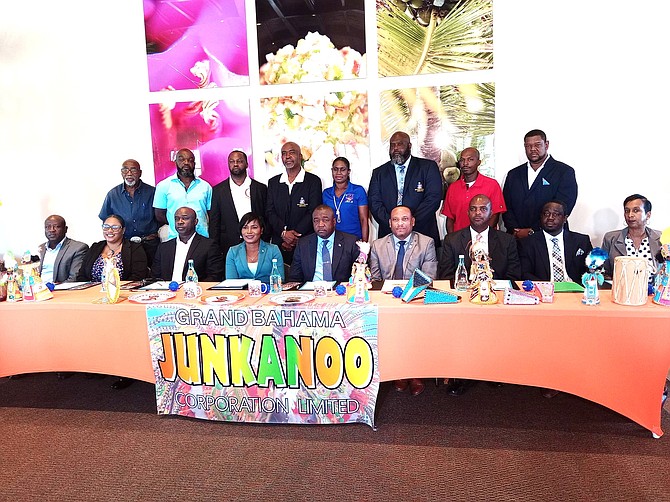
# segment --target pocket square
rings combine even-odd
[[[548,186],[551,184],[544,178],[542,178],[542,182],[543,186]]]
[[[585,253],[583,249],[579,248],[576,253],[576,256],[580,256],[585,254],[583,253]]]

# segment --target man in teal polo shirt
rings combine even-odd
[[[208,182],[195,176],[195,157],[192,151],[184,148],[177,152],[175,163],[177,169],[176,174],[165,179],[157,184],[153,204],[157,221],[162,225],[169,224],[168,240],[178,235],[173,218],[168,219],[167,214],[173,215],[179,207],[191,207],[196,213],[198,221],[196,232],[209,238],[208,225],[208,212],[211,208],[212,188]]]

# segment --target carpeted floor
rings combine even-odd
[[[461,397],[452,397],[430,384],[420,397],[399,394],[384,383],[380,394],[376,432],[366,425],[326,426],[294,426],[222,423],[156,415],[153,386],[139,381],[124,391],[111,391],[112,377],[91,381],[78,374],[62,381],[53,374],[35,374],[16,379],[0,379],[0,422],[3,431],[0,450],[0,501],[29,501],[290,500],[336,501],[349,500],[549,501],[554,500],[587,501],[670,501],[670,416],[667,403],[661,420],[666,436],[656,440],[640,426],[605,408],[567,394],[544,400],[536,388],[508,385],[498,389],[481,382]]]

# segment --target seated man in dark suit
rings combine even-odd
[[[152,266],[152,274],[154,278],[165,280],[172,280],[180,282],[184,280],[188,269],[188,261],[192,259],[199,281],[210,282],[218,282],[222,280],[224,275],[224,261],[219,247],[214,239],[204,237],[195,231],[198,221],[195,211],[188,207],[180,207],[174,213],[175,226],[178,236],[160,244],[156,252]]]
[[[353,264],[360,252],[356,243],[357,239],[354,235],[335,230],[335,217],[332,207],[322,204],[315,208],[312,214],[314,233],[300,238],[297,244],[288,276],[288,280],[297,282],[312,281],[332,281],[343,282],[348,281],[351,274]]]
[[[458,256],[464,254],[466,269],[470,271],[471,261],[469,252],[471,244],[476,241],[483,241],[487,247],[494,279],[502,279],[517,280],[521,278],[521,269],[516,241],[507,233],[488,227],[491,214],[491,203],[488,197],[480,194],[472,198],[469,205],[469,212],[470,226],[447,235],[444,240],[443,247],[438,266],[437,278],[453,280],[458,263]]]
[[[567,207],[564,202],[555,200],[548,202],[543,206],[540,218],[541,232],[537,232],[519,241],[519,249],[522,271],[522,278],[539,281],[572,281],[581,284],[581,277],[587,270],[585,258],[592,249],[592,245],[588,235],[571,231],[564,226],[567,219]]]
[[[506,233],[489,227],[489,222],[491,215],[491,201],[487,196],[480,194],[473,197],[470,201],[468,211],[470,226],[449,234],[445,237],[438,266],[438,278],[454,280],[455,271],[458,265],[459,255],[464,255],[466,268],[470,271],[472,261],[469,253],[472,243],[481,242],[487,248],[494,279],[518,280],[521,276],[521,268],[515,238]],[[446,390],[450,395],[459,396],[465,392],[470,384],[468,380],[451,378],[447,383]]]

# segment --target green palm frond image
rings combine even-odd
[[[428,121],[437,122],[443,126],[447,126],[452,136],[485,136],[495,133],[495,85],[491,83],[472,84],[451,85],[436,87],[398,89],[382,92],[380,96],[381,106],[382,138],[388,138],[394,131],[401,130],[412,131],[429,126]]]
[[[434,9],[426,27],[422,26],[391,2],[377,7],[377,15],[379,54],[379,76],[393,76],[460,71],[486,70],[493,68],[493,29],[492,0],[462,0],[442,19]]]

